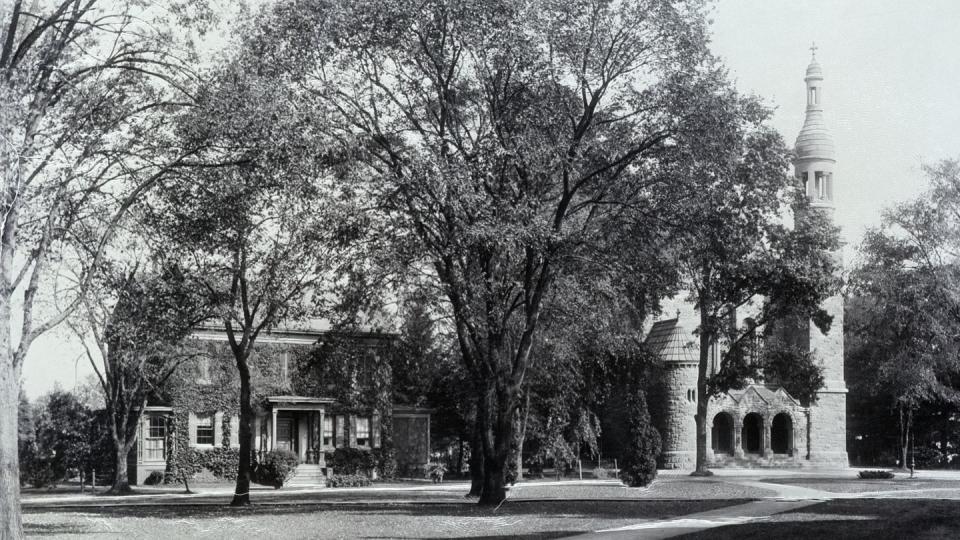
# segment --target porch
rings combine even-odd
[[[332,449],[330,440],[324,440],[324,427],[330,423],[329,411],[334,399],[302,396],[271,396],[266,399],[270,407],[266,414],[257,417],[254,426],[254,451],[260,460],[268,452],[274,450],[287,450],[297,455],[300,463],[325,467],[324,452]]]

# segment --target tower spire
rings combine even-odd
[[[816,61],[816,51],[818,48],[815,42],[812,42],[812,44],[810,48],[811,52],[811,61]]]

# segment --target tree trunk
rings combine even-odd
[[[129,484],[128,469],[128,457],[133,445],[133,441],[124,441],[116,445],[115,464],[115,472],[112,486],[108,491],[109,494],[128,494],[133,492]]]
[[[250,475],[251,453],[251,421],[253,414],[251,403],[250,373],[246,358],[237,357],[237,365],[240,378],[240,413],[238,434],[239,442],[239,455],[238,472],[235,491],[231,506],[244,506],[250,504],[249,492],[251,480]]]
[[[0,298],[0,539],[22,539],[22,524],[20,506],[18,446],[19,370],[14,364],[13,354],[11,350],[9,329],[10,317],[8,298]]]
[[[904,411],[904,407],[898,407],[899,419],[898,426],[899,430],[898,437],[898,441],[900,449],[900,457],[898,465],[900,469],[905,469],[907,466],[907,435],[908,431],[905,420]]]
[[[523,416],[523,420],[519,432],[517,454],[517,481],[523,481],[523,468],[522,464],[523,452],[523,446],[529,418],[530,394],[529,389],[525,394],[525,398]]]
[[[480,497],[483,491],[484,466],[483,455],[482,429],[480,425],[479,412],[479,406],[475,414],[471,446],[471,455],[469,460],[469,464],[471,477],[471,487],[467,497]]]
[[[712,475],[707,465],[707,411],[709,400],[707,392],[707,372],[710,350],[713,334],[712,328],[707,312],[708,301],[701,294],[700,323],[700,344],[697,386],[697,406],[695,418],[696,426],[696,459],[695,470],[691,475],[698,476],[708,476]]]
[[[498,505],[506,498],[505,469],[511,446],[515,435],[514,408],[514,395],[506,388],[498,388],[496,383],[490,382],[484,399],[481,400],[481,410],[479,416],[483,421],[484,480],[482,493],[478,502],[481,505],[491,506]]]

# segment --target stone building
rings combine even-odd
[[[780,386],[756,384],[712,398],[708,410],[708,463],[713,466],[845,467],[849,464],[846,449],[846,387],[844,379],[843,338],[843,299],[839,295],[827,299],[822,307],[833,317],[830,333],[824,334],[810,321],[791,331],[790,341],[815,355],[822,365],[825,382],[814,404],[803,405]],[[699,355],[698,344],[693,333],[697,326],[692,306],[679,306],[677,318],[654,323],[646,342],[658,353],[662,369],[658,395],[662,398],[660,428],[663,441],[662,466],[668,468],[694,468],[696,456],[696,392]],[[807,69],[805,78],[807,102],[804,124],[796,140],[794,166],[796,176],[803,182],[812,207],[833,217],[834,209],[833,173],[836,160],[834,144],[824,120],[822,68],[814,56]],[[843,263],[838,250],[833,255],[837,263]]]
[[[325,458],[338,448],[347,447],[369,450],[377,460],[387,445],[396,457],[398,471],[411,473],[423,468],[429,459],[431,409],[392,403],[387,355],[396,336],[375,332],[335,333],[325,329],[285,330],[262,334],[249,361],[251,368],[252,403],[256,414],[252,426],[252,449],[256,458],[276,448],[291,451],[300,459],[297,474],[291,483],[315,484],[331,473]],[[180,367],[162,402],[148,405],[140,422],[137,447],[130,453],[129,470],[131,483],[141,483],[152,471],[169,471],[173,462],[186,455],[198,465],[200,479],[229,479],[236,469],[239,420],[239,380],[224,332],[205,328],[193,334],[198,358]],[[324,346],[338,349],[331,354],[331,363],[343,362],[346,369],[344,376],[335,378],[320,374],[309,358]],[[376,383],[378,373],[388,378]]]

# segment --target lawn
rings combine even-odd
[[[794,511],[774,515],[762,520],[745,524],[713,528],[676,537],[685,540],[752,540],[829,538],[883,540],[917,539],[921,540],[960,539],[960,501],[952,501],[929,499],[920,500],[888,499],[841,499],[816,504]]]
[[[261,540],[276,538],[290,539],[311,538],[557,538],[605,528],[624,526],[646,520],[662,519],[739,504],[745,501],[704,501],[567,502],[506,502],[498,510],[480,508],[470,503],[446,504],[341,504],[261,505],[240,509],[217,506],[144,507],[109,507],[51,511],[29,510],[24,512],[25,531],[28,536],[61,537],[178,538],[254,538]]]

